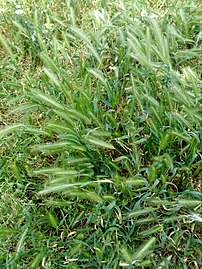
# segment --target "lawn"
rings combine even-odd
[[[1,0],[0,7],[0,191],[0,269],[44,268],[49,269],[74,268],[155,268],[159,269],[174,268],[178,269],[201,268],[202,264],[201,202],[202,198],[201,185],[202,153],[201,149],[202,131],[201,109],[202,93],[201,61],[202,57],[202,4],[197,0],[116,1],[103,0],[91,1]]]

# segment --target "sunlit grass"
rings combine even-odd
[[[175,1],[158,1],[154,4],[150,0],[146,5],[139,1],[114,1],[81,1],[28,1],[3,1],[2,8],[0,39],[1,73],[0,163],[1,197],[0,238],[2,245],[0,252],[0,267],[5,268],[85,268],[200,268],[201,184],[201,69],[201,4],[196,1],[179,3]]]

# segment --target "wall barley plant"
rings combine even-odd
[[[0,267],[5,268],[120,268],[200,268],[201,184],[201,82],[201,4],[196,0],[192,2],[162,1],[142,3],[142,1],[81,1],[30,1],[4,2],[0,33],[1,81],[0,163],[1,197],[0,237],[2,244],[0,251]]]

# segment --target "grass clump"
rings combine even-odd
[[[139,1],[120,2],[98,1],[93,4],[88,0],[83,3],[66,1],[43,1],[35,5],[30,1],[11,4],[5,1],[3,8],[2,26],[0,38],[2,63],[1,102],[2,114],[0,134],[1,152],[1,202],[2,208],[0,234],[2,241],[0,260],[3,268],[85,268],[172,268],[199,268],[201,264],[200,257],[201,194],[200,189],[201,161],[201,87],[200,66],[201,48],[200,3],[195,1],[191,4],[185,1],[183,6],[175,1],[143,4]]]

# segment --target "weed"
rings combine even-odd
[[[183,1],[183,5],[175,1],[157,1],[155,5],[150,1],[144,4],[140,1],[81,1],[30,1],[25,2],[5,1],[2,8],[0,39],[1,50],[1,99],[0,162],[1,198],[0,237],[1,241],[0,258],[1,268],[121,268],[200,268],[200,256],[201,194],[200,190],[201,162],[201,94],[200,79],[201,51],[201,3]]]

